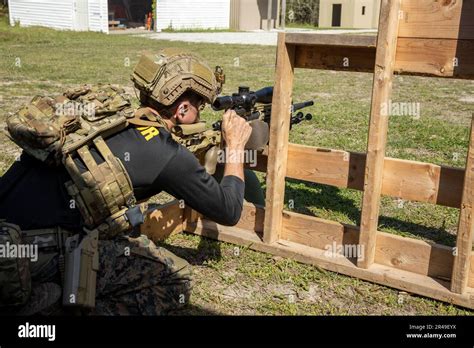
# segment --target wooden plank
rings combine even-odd
[[[454,259],[453,248],[442,245],[406,237],[399,236],[383,232],[377,232],[375,263],[431,277],[444,281],[450,281]],[[353,251],[359,239],[359,227],[287,211],[283,211],[281,239],[318,249],[327,250],[334,245],[341,246],[351,246]],[[243,230],[254,233],[261,240],[263,225],[264,209],[245,202],[241,219],[235,227],[238,231]],[[198,220],[197,219],[185,227],[186,232],[195,232]],[[474,266],[470,268],[468,286],[474,288]],[[474,265],[474,256],[471,256],[471,261]],[[357,261],[352,257],[351,262]]]
[[[279,235],[281,228],[281,213],[283,209],[285,188],[285,180],[288,150],[288,141],[290,121],[289,115],[291,104],[293,81],[295,51],[294,46],[285,44],[285,33],[278,33],[277,59],[273,101],[270,128],[269,151],[269,161],[267,177],[266,206],[269,207],[265,212],[264,241],[270,243],[279,239]]]
[[[383,175],[382,194],[403,199],[424,202],[458,208],[460,207],[464,169],[442,166],[421,162],[389,158],[385,158]]]
[[[465,294],[455,294],[448,290],[449,283],[441,280],[379,264],[373,264],[371,268],[367,269],[356,267],[349,259],[328,257],[325,250],[314,248],[289,241],[280,240],[270,244],[262,242],[255,232],[233,227],[222,226],[206,220],[199,220],[193,229],[195,234],[251,248],[251,249],[293,259],[303,263],[311,264],[325,269],[369,281],[440,300],[469,308],[474,309],[474,289],[468,288]]]
[[[459,221],[456,247],[457,251],[454,260],[454,264],[452,276],[451,291],[463,294],[466,291],[470,266],[470,260],[472,252],[472,241],[474,233],[474,204],[473,200],[474,188],[474,114],[471,125],[470,143],[467,156],[465,177]]]
[[[296,53],[295,68],[322,69],[326,69],[338,71],[348,71],[369,72],[373,72],[375,60],[375,47],[327,46],[306,46],[300,45],[296,47]]]
[[[166,239],[173,234],[183,232],[183,209],[179,207],[179,203],[177,201],[173,201],[160,207],[160,208],[153,211],[147,214],[145,221],[140,227],[140,232],[148,237],[154,242]]]
[[[375,263],[443,280],[450,280],[453,262],[453,248],[445,246],[383,232],[377,232]],[[355,262],[355,253],[359,237],[359,228],[354,226],[292,212],[284,211],[281,239],[324,250],[332,250],[334,245],[339,247],[347,246],[347,250],[352,252],[353,260]]]
[[[290,144],[288,154],[287,177],[297,179],[340,187],[362,190],[363,186],[366,154],[356,153],[339,150],[326,149],[294,144]]]
[[[396,51],[400,4],[400,0],[382,0],[381,7],[374,78],[367,154],[365,174],[360,233],[360,244],[364,246],[365,257],[357,261],[358,267],[369,268],[374,261],[376,237],[379,211],[382,185],[385,151],[388,123],[388,114],[383,112],[384,106],[389,103],[392,87],[393,68]]]
[[[394,69],[394,73],[406,75],[425,75],[441,77],[453,77],[470,79],[474,78],[474,63],[472,56],[474,49],[474,40],[431,39],[417,38],[398,38],[397,50]],[[374,71],[376,49],[372,47],[330,46],[315,46],[297,45],[296,49],[295,68],[323,69],[339,71],[370,72]]]
[[[401,5],[402,17],[399,30],[399,37],[422,38],[469,39],[474,39],[474,2],[471,0],[450,0],[446,1],[432,0],[403,0]]]
[[[384,161],[384,167],[382,189],[382,194],[403,199],[430,203],[445,206],[459,208],[461,203],[464,175],[464,169],[450,167],[415,161],[398,159],[386,157]],[[288,149],[288,157],[286,177],[343,188],[362,190],[364,183],[364,172],[366,160],[366,154],[332,149],[320,148],[290,143]],[[249,169],[266,172],[267,156],[260,153],[257,158],[257,166]]]
[[[472,58],[474,51],[474,40],[429,39],[405,38],[399,38],[398,41],[395,66],[395,71],[402,74],[424,74],[441,77],[474,78],[474,61]]]
[[[338,46],[362,48],[366,47],[375,49],[376,45],[376,36],[366,35],[345,35],[329,34],[307,33],[286,33],[285,40],[286,44],[298,45],[321,46]]]

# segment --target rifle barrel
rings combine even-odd
[[[293,112],[307,107],[312,106],[314,105],[314,101],[312,100],[303,102],[299,103],[296,103],[292,105],[292,110]]]

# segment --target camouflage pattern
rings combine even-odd
[[[169,48],[161,51],[156,54],[146,54],[142,55],[132,74],[131,78],[134,83],[136,88],[140,90],[142,97],[145,96],[164,106],[172,105],[184,92],[190,90],[202,96],[207,103],[212,103],[217,95],[221,92],[222,86],[225,80],[222,68],[218,67],[213,71],[201,60],[197,57],[179,49]]]
[[[96,293],[96,307],[87,314],[94,315],[163,315],[183,307],[188,303],[192,286],[192,279],[191,268],[187,261],[156,245],[143,234],[136,238],[122,237],[111,240],[99,240],[99,270],[97,274]],[[28,302],[23,307],[16,307],[13,313],[17,315],[48,314],[61,314],[72,313],[60,308],[61,302],[60,273],[58,269],[58,253],[52,254],[50,249],[40,250],[40,259],[48,259],[49,263],[44,265],[40,268],[32,268],[33,288],[33,294]]]
[[[111,238],[132,228],[123,215],[135,202],[131,181],[122,163],[112,153],[102,138],[128,127],[128,119],[134,118],[134,111],[131,105],[130,96],[121,88],[110,85],[101,85],[93,86],[85,85],[79,88],[68,90],[55,98],[37,96],[28,104],[7,118],[7,129],[12,139],[29,154],[45,162],[64,165],[72,180],[66,183],[67,190],[74,200],[84,220],[85,227],[92,229],[98,228],[100,238]],[[89,146],[94,146],[106,161],[98,165],[89,151]],[[72,158],[76,156],[80,157],[87,167],[87,172],[81,173]]]
[[[49,315],[54,314],[60,310],[61,287],[57,284],[52,282],[47,282],[43,283],[38,283],[33,285],[30,299],[27,303],[14,313],[19,316],[42,315]]]
[[[205,122],[199,122],[194,124],[182,124],[174,126],[171,131],[172,138],[179,144],[187,148],[191,152],[192,152],[199,161],[202,166],[204,166],[208,174],[213,175],[215,172],[218,159],[218,149],[220,148],[221,138],[221,132],[216,130],[206,129]]]
[[[81,173],[71,155],[67,157],[64,164],[72,180],[66,183],[67,192],[72,196],[83,218],[85,226],[91,230],[97,228],[101,239],[112,238],[132,228],[125,216],[126,210],[135,203],[132,184],[127,172],[120,160],[114,156],[101,136],[92,140],[94,145],[105,160],[102,164],[97,164],[87,145],[80,148],[77,153],[86,165],[88,171]],[[142,211],[146,211],[146,206],[142,206]]]
[[[30,261],[28,258],[16,257],[0,257],[0,307],[12,305],[23,305],[28,299],[31,292],[31,278],[29,266]],[[0,220],[0,245],[6,246],[19,246],[23,243],[20,228],[16,225],[10,224]]]
[[[99,315],[162,315],[185,306],[188,302],[192,285],[191,270],[188,262],[165,249],[157,246],[143,234],[137,238],[125,237],[119,239],[99,241],[99,270],[97,280],[97,289],[96,306],[92,314]]]
[[[45,162],[64,165],[71,178],[66,184],[67,191],[73,199],[83,218],[85,227],[91,230],[98,228],[100,239],[109,239],[128,231],[134,226],[129,223],[124,213],[136,203],[131,181],[120,159],[116,158],[105,143],[104,137],[111,135],[127,127],[130,120],[140,119],[131,106],[130,96],[121,88],[111,85],[100,85],[94,86],[87,85],[65,91],[62,95],[53,98],[38,96],[7,119],[7,129],[12,139],[29,154]],[[91,146],[95,147],[104,159],[103,163],[97,164],[90,151]],[[87,172],[81,173],[73,158],[79,156],[87,168]],[[139,205],[139,210],[146,211],[146,205]]]
[[[14,142],[35,158],[50,163],[60,164],[65,155],[83,146],[95,136],[114,129],[123,129],[126,125],[126,118],[134,115],[131,107],[130,96],[121,88],[110,85],[101,85],[93,86],[85,85],[81,87],[66,91],[62,94],[54,97],[40,96],[35,96],[30,102],[8,117],[6,122],[8,134]]]

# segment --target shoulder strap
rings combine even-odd
[[[133,117],[126,120],[131,124],[139,126],[147,126],[160,127],[168,129],[166,124],[161,118],[158,114],[153,113],[149,108],[145,107],[136,110]]]

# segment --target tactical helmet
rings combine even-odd
[[[149,53],[142,55],[131,76],[132,80],[141,93],[162,105],[167,106],[171,105],[185,92],[190,90],[198,94],[203,97],[205,102],[212,103],[217,95],[221,92],[222,86],[225,80],[222,68],[217,67],[214,72],[203,62],[198,58],[191,54],[177,49],[169,48],[161,51],[156,54]]]

